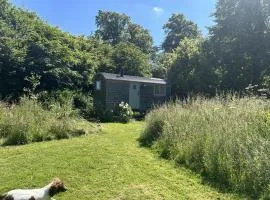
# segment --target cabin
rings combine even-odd
[[[125,102],[129,104],[133,110],[143,112],[153,107],[153,105],[161,104],[165,102],[169,99],[171,94],[171,90],[169,84],[165,80],[156,78],[149,78],[134,76],[124,75],[123,73],[119,74],[105,73],[98,73],[95,77],[94,107],[101,107],[107,109],[113,109],[118,103]]]

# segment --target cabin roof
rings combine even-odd
[[[164,79],[154,78],[150,78],[135,76],[123,75],[125,76],[120,76],[120,74],[104,73],[99,73],[107,80],[111,80],[124,81],[135,82],[148,83],[161,84],[166,85],[166,81]]]

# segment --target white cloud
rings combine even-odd
[[[164,9],[159,7],[154,7],[153,10],[156,14],[160,14],[164,12]]]

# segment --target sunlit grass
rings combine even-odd
[[[178,103],[172,103],[152,111],[147,117],[147,126],[140,138],[142,144],[154,147],[162,157],[174,160],[178,164],[182,166],[186,166],[202,174],[212,182],[217,183],[222,187],[234,191],[246,193],[254,198],[258,198],[267,189],[270,182],[270,122],[269,118],[270,106],[270,102],[266,100],[247,98],[239,99],[233,96],[232,97],[222,98],[218,97],[210,100],[200,98],[185,105]]]
[[[136,122],[128,124],[102,124],[102,133],[92,134],[78,138],[67,140],[44,142],[15,147],[0,147],[0,193],[15,188],[23,188],[42,187],[54,177],[62,178],[70,190],[57,196],[56,199],[89,200],[95,199],[99,200],[104,199],[128,199],[132,200],[137,199],[178,199],[239,199],[239,197],[229,194],[220,193],[216,190],[206,185],[203,185],[199,176],[183,168],[175,168],[174,164],[158,158],[149,150],[139,146],[137,139],[144,126],[143,122]],[[86,129],[89,124],[83,123],[78,126],[84,126]],[[90,123],[90,131],[92,127]]]

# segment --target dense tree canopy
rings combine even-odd
[[[260,84],[263,76],[269,72],[270,40],[269,18],[270,14],[269,9],[269,0],[218,0],[216,10],[214,14],[216,25],[209,29],[211,34],[210,41],[213,46],[215,61],[212,65],[215,65],[216,69],[219,73],[221,77],[221,89],[242,90],[249,84]]]
[[[191,30],[196,30],[196,25],[192,22],[186,22],[185,17],[181,15],[174,15],[170,18],[168,23],[164,25],[165,31],[167,35],[163,44],[165,52],[169,52],[170,57],[177,59],[169,62],[165,59],[161,59],[157,69],[167,69],[169,81],[172,83],[174,95],[179,95],[193,92],[207,94],[214,94],[214,91],[244,91],[248,85],[260,85],[263,87],[268,84],[263,84],[269,76],[270,70],[270,25],[269,0],[218,0],[216,6],[216,11],[213,15],[216,24],[210,28],[210,37],[201,40],[198,30],[194,32]],[[191,29],[187,33],[181,29],[183,24],[190,24]],[[168,53],[161,53],[161,58],[168,58]],[[200,41],[200,49],[195,41]],[[174,42],[180,41],[179,45]]]
[[[152,51],[153,41],[152,37],[149,32],[149,31],[145,29],[141,26],[137,24],[132,23],[130,17],[124,14],[120,14],[115,12],[103,11],[99,11],[97,16],[96,17],[96,22],[97,28],[96,35],[102,38],[102,40],[106,41],[113,45],[115,45],[121,42],[129,42],[134,44],[145,53],[149,53]]]
[[[116,12],[107,12],[99,10],[98,14],[96,17],[96,21],[97,29],[96,34],[101,37],[104,41],[107,41],[112,44],[116,44],[122,41],[126,41],[128,37],[128,29],[127,29],[130,22],[130,17],[124,14],[120,14]]]
[[[151,76],[151,67],[149,61],[149,57],[133,44],[131,43],[120,43],[116,45],[115,50],[112,57],[116,68],[114,72],[119,73],[121,69],[123,69],[125,74],[139,76]]]
[[[105,40],[101,40],[96,37],[90,37],[80,36],[76,37],[62,31],[57,28],[50,26],[39,18],[36,14],[14,7],[5,0],[0,0],[0,84],[1,82],[0,92],[1,96],[15,98],[23,94],[25,90],[32,86],[31,81],[31,77],[37,77],[39,82],[36,87],[37,92],[47,90],[60,90],[65,89],[91,91],[92,83],[92,79],[96,72],[101,71],[119,73],[119,67],[123,64],[126,71],[132,75],[150,75],[148,53],[152,46],[152,39],[148,32],[140,26],[128,23],[131,32],[129,38],[135,45],[128,43],[124,44],[120,41],[113,46]],[[125,16],[123,20],[129,21],[129,17]]]
[[[31,90],[36,92],[68,89],[72,90],[90,92],[92,88],[92,80],[96,72],[107,72],[118,73],[123,68],[126,75],[151,76],[166,78],[172,85],[172,91],[175,96],[184,95],[188,93],[198,93],[215,95],[215,91],[243,91],[249,85],[258,85],[262,87],[269,87],[270,67],[270,0],[217,0],[216,9],[213,15],[215,23],[210,29],[210,34],[208,38],[203,38],[196,24],[181,14],[173,14],[163,28],[166,36],[162,44],[163,51],[158,50],[153,47],[153,40],[148,30],[137,24],[133,23],[129,16],[114,12],[99,11],[96,18],[97,30],[93,36],[74,36],[49,25],[33,13],[15,7],[6,0],[0,0],[0,98],[10,97],[15,98]]]
[[[163,26],[166,36],[162,46],[165,51],[166,52],[170,52],[178,46],[181,40],[183,40],[185,37],[190,38],[196,38],[200,36],[200,32],[196,24],[191,21],[187,20],[183,14],[173,14],[169,19],[167,23]]]

